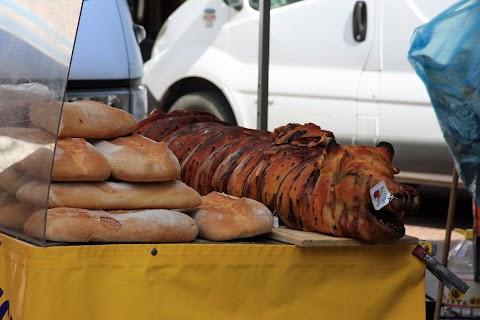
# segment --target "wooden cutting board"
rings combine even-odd
[[[336,237],[314,232],[307,232],[291,229],[287,227],[282,227],[278,228],[274,228],[270,233],[266,234],[267,237],[278,241],[296,245],[300,247],[312,247],[335,246],[365,246],[365,243],[350,238]],[[388,245],[415,245],[419,243],[419,239],[411,236],[405,235],[406,236]]]

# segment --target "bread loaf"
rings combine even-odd
[[[19,171],[38,178],[47,179],[50,177],[50,173],[52,168],[53,154],[53,145],[50,147],[40,147],[30,154],[24,158],[16,162],[15,166]]]
[[[33,143],[37,145],[42,144],[53,144],[55,141],[55,136],[54,136],[43,130],[38,128],[13,127],[0,127],[0,137],[11,138],[21,141]]]
[[[110,164],[104,155],[88,142],[81,138],[66,138],[64,139],[58,140],[56,149],[52,174],[52,181],[101,181],[105,180],[110,176],[111,172]]]
[[[215,241],[224,241],[255,236],[269,232],[273,227],[273,215],[269,209],[263,204],[255,200],[244,197],[240,198],[216,192],[212,192],[202,197],[202,204],[196,208],[181,210],[191,216],[197,224],[199,231],[198,236],[205,239]]]
[[[4,168],[15,165],[18,161],[27,157],[42,147],[49,148],[53,150],[55,138],[39,129],[21,128],[7,128],[0,128],[1,163],[3,169]]]
[[[27,157],[17,162],[16,167],[21,171],[35,177],[46,179],[50,178],[50,171],[52,181],[102,181],[107,179],[110,175],[111,170],[108,160],[91,144],[81,138],[66,138],[58,140],[54,159],[52,149],[45,147],[41,147]],[[52,167],[52,159],[53,161],[53,170],[51,173]]]
[[[17,201],[17,202],[11,204],[3,207],[0,211],[0,225],[11,229],[18,230],[23,230],[24,224],[34,211],[33,207],[27,204],[23,203]]]
[[[121,211],[111,212],[103,211],[61,207],[63,208],[48,209],[46,225],[46,239],[50,241],[67,242],[145,242],[149,243],[178,242],[187,242],[195,239],[198,231],[196,224],[190,217],[180,212],[160,209],[131,212]],[[36,238],[42,238],[45,210],[39,210],[26,222],[24,230],[27,235]]]
[[[137,182],[148,182],[174,180],[180,177],[180,165],[177,158],[164,142],[156,142],[143,136],[136,134],[131,135],[110,140],[100,140],[92,141],[92,143],[108,160],[110,164],[113,178],[124,181]]]
[[[200,195],[192,188],[180,181],[176,180],[170,180],[172,181],[149,183],[109,182],[58,182],[50,184],[50,190],[48,200],[48,204],[49,208],[61,207],[72,207],[77,208],[111,210],[114,209],[148,209],[152,208],[173,209],[193,207],[198,206],[202,200]],[[46,184],[39,184],[34,181],[23,186],[17,193],[17,197],[20,201],[37,205],[41,205],[45,203],[44,195],[48,193]]]
[[[65,102],[63,105],[63,110],[61,114],[60,124],[58,126],[61,104],[53,102],[33,104],[30,111],[29,116],[32,124],[39,128],[43,128],[53,134],[57,134],[58,127],[58,138],[74,137],[72,138],[101,139],[110,139],[130,134],[135,130],[137,123],[136,119],[128,112],[107,105],[96,101],[86,100],[79,100],[74,102]]]
[[[29,114],[28,114],[30,122],[34,127],[43,129],[51,135],[56,136],[61,116],[62,108],[62,104],[58,101],[50,101],[48,102],[43,102],[33,103],[30,108]]]
[[[0,190],[6,191],[10,194],[15,196],[19,189],[24,185],[37,179],[22,172],[15,168],[15,166],[11,166],[0,172]],[[44,181],[45,185],[48,182]]]
[[[15,196],[7,192],[0,191],[0,210],[5,207],[13,204],[17,202],[19,202],[18,201]]]

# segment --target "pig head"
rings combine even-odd
[[[392,164],[394,149],[389,143],[383,142],[376,147],[362,146],[341,146],[335,140],[331,140],[318,158],[312,159],[310,164],[303,165],[311,168],[314,165],[314,170],[302,170],[301,166],[290,173],[283,183],[291,183],[291,187],[280,193],[277,199],[277,206],[283,222],[290,227],[306,231],[316,231],[333,235],[353,238],[372,243],[387,243],[400,238],[405,234],[404,219],[404,214],[413,214],[418,210],[420,199],[416,190],[412,187],[399,184],[394,179],[394,174],[399,172]],[[373,203],[380,194],[370,191],[382,181],[387,190],[389,195],[380,208],[375,209]],[[295,195],[300,188],[303,199],[301,202]]]

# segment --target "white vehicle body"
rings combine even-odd
[[[127,0],[84,0],[83,4],[71,63],[66,95],[66,100],[71,101],[79,99],[94,99],[125,110],[132,113],[138,119],[145,117],[147,110],[146,91],[142,84],[143,68],[143,61],[137,37],[134,31],[134,26]]]
[[[366,9],[366,35],[364,41],[356,42],[353,33],[353,12],[358,1],[348,0],[329,2],[322,0],[272,0],[270,15],[270,42],[268,130],[290,123],[313,123],[333,132],[340,143],[372,145],[382,141],[389,141],[395,148],[394,164],[404,171],[451,174],[452,160],[425,87],[408,62],[407,57],[413,31],[456,1],[450,0],[370,0],[362,1]],[[252,128],[257,126],[257,103],[259,40],[259,11],[251,6],[259,1],[241,1],[241,10],[221,0],[191,0],[186,2],[171,15],[158,35],[151,58],[144,66],[144,82],[152,98],[158,102],[155,106],[169,111],[182,96],[197,92],[215,92],[225,98],[237,124]]]

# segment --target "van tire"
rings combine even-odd
[[[195,110],[208,112],[214,115],[220,119],[227,122],[232,124],[236,124],[236,120],[234,115],[230,107],[228,102],[224,96],[219,93],[215,92],[207,91],[200,91],[187,94],[182,96],[173,103],[169,110],[169,111],[180,110]]]

